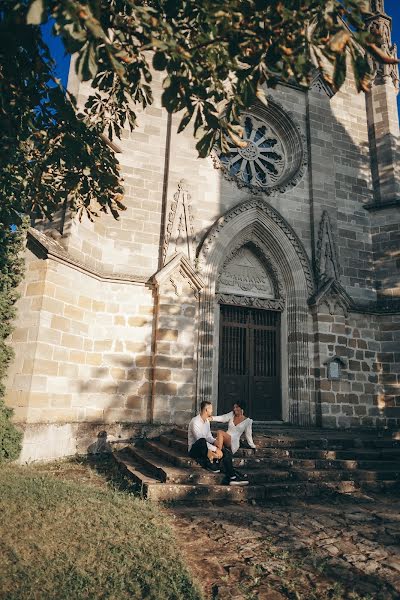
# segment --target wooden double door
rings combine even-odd
[[[280,347],[280,312],[233,306],[221,305],[220,320],[219,379],[218,414],[222,414],[230,411],[234,403],[240,400],[244,400],[247,407],[247,413],[252,419],[262,421],[281,420],[282,416],[281,400]]]

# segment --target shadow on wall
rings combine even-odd
[[[385,261],[391,266],[397,258],[398,249],[388,247],[374,258],[370,242],[371,226],[375,217],[374,213],[368,214],[362,205],[372,200],[369,190],[371,178],[368,143],[360,144],[353,140],[346,128],[335,117],[327,102],[324,109],[320,111],[320,129],[312,131],[314,144],[309,162],[312,167],[313,182],[309,178],[309,170],[293,189],[284,194],[263,197],[266,203],[270,203],[295,230],[314,261],[313,265],[316,272],[315,256],[317,243],[316,234],[323,211],[327,209],[337,217],[336,236],[339,243],[339,260],[344,287],[373,290],[376,278],[373,273],[374,263],[383,275],[379,285],[384,289],[394,281],[382,266]],[[152,360],[150,355],[156,327],[153,319],[152,334],[141,340],[146,349],[140,354],[110,350],[100,366],[90,368],[88,376],[78,382],[77,390],[80,396],[80,406],[86,409],[102,409],[101,424],[126,421],[126,415],[135,422],[151,421]],[[231,209],[238,200],[244,201],[251,197],[244,187],[238,193],[236,183],[221,177],[220,182],[219,207],[203,205],[211,215],[222,214]],[[109,447],[106,430],[102,427],[97,440],[90,445],[90,451],[96,452]],[[195,220],[199,243],[197,251],[215,222],[201,223]],[[61,214],[56,222],[44,227],[68,233],[71,221]],[[324,164],[332,164],[332,157],[336,166],[332,188],[324,180]],[[384,415],[385,400],[380,397],[379,410]],[[379,361],[379,351],[376,355],[375,363]],[[165,371],[166,383],[170,376]],[[298,202],[297,192],[303,200]],[[378,395],[374,403],[378,406]],[[149,326],[150,316],[145,324]],[[209,329],[215,325],[209,322]],[[171,325],[175,322],[171,315]],[[332,141],[326,142],[327,136]]]

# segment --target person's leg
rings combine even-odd
[[[228,478],[230,478],[234,477],[235,473],[235,471],[232,462],[232,453],[229,449],[224,447],[222,450],[223,454],[223,458],[220,461],[223,467],[223,470],[225,474]]]
[[[208,447],[205,438],[199,438],[192,446],[189,452],[189,456],[195,459],[198,464],[204,468],[215,473],[220,473],[220,468],[218,463],[214,463],[210,460]]]
[[[228,448],[231,448],[231,436],[227,432],[220,430],[218,430],[215,445],[221,450],[222,450],[224,446]]]
[[[205,467],[207,463],[207,458],[208,450],[207,443],[205,438],[200,438],[193,444],[189,452],[189,456],[197,461],[201,466]]]

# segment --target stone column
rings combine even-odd
[[[398,311],[400,305],[400,287],[398,283],[400,275],[400,256],[399,252],[400,236],[400,169],[399,122],[396,98],[398,92],[399,80],[398,68],[396,64],[377,64],[375,79],[366,100],[372,172],[374,188],[374,201],[364,207],[371,212],[372,236],[378,304],[392,308],[395,303]],[[375,14],[366,21],[370,31],[381,36],[381,49],[388,55],[396,59],[397,49],[391,40],[392,19],[385,13],[383,0],[371,1],[371,10]]]
[[[156,306],[154,358],[152,377],[152,422],[173,423],[185,423],[194,415],[196,398],[197,360],[199,305],[200,291],[203,287],[203,283],[193,270],[189,262],[181,253],[174,258],[154,276],[157,297]]]

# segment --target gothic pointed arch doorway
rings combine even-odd
[[[261,248],[252,241],[239,240],[239,247],[233,249],[228,255],[219,272],[216,288],[217,299],[219,306],[218,391],[218,414],[230,411],[234,402],[245,401],[247,412],[253,419],[261,421],[278,421],[282,419],[281,342],[281,312],[284,306],[281,286]]]
[[[275,209],[261,199],[257,198],[239,204],[217,220],[203,241],[198,254],[198,267],[205,284],[200,303],[198,380],[197,402],[210,398],[219,409],[230,408],[232,399],[219,401],[222,388],[220,362],[225,359],[219,355],[224,348],[223,324],[231,309],[225,309],[220,306],[236,307],[248,309],[246,316],[242,316],[251,332],[242,335],[246,340],[241,346],[233,340],[229,354],[241,348],[241,361],[245,360],[252,339],[257,335],[264,346],[269,344],[275,354],[280,351],[280,360],[275,363],[278,368],[274,371],[267,368],[272,353],[265,353],[259,357],[257,344],[252,347],[253,362],[259,358],[265,375],[260,373],[259,364],[249,369],[247,362],[245,376],[252,377],[253,393],[246,393],[249,400],[254,403],[254,385],[258,384],[261,390],[264,382],[256,382],[256,373],[269,378],[273,373],[281,387],[281,403],[277,395],[272,403],[262,392],[263,401],[254,405],[255,414],[251,414],[252,418],[263,421],[277,420],[280,416],[283,421],[301,425],[309,425],[315,422],[315,408],[311,389],[310,332],[312,327],[311,318],[307,301],[315,288],[307,255],[298,237],[290,226]],[[263,270],[263,276],[250,278],[241,276],[237,271],[238,266],[248,273],[250,267]],[[273,329],[278,340],[276,346],[265,334]],[[240,265],[230,262],[237,250],[241,250]],[[274,320],[269,321],[268,312],[280,313]],[[236,357],[236,366],[240,366],[240,358]],[[230,386],[233,391],[236,383],[231,382]],[[226,330],[225,341],[230,334]]]

